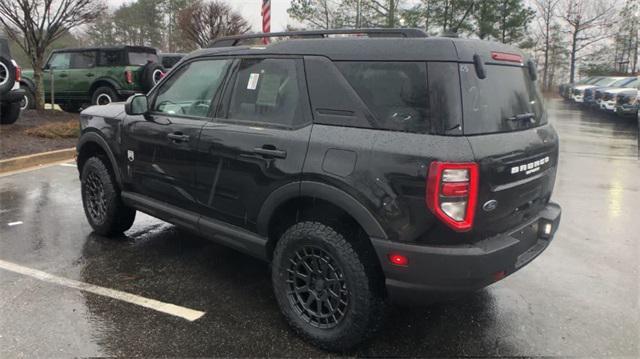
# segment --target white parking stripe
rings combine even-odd
[[[78,167],[75,164],[71,163],[62,163],[58,165],[68,167],[75,167],[73,168]]]
[[[16,221],[14,222],[10,222],[6,224],[9,226],[14,226],[23,224],[23,222],[21,221]]]
[[[0,260],[0,269],[2,269],[35,278],[39,280],[107,297],[137,305],[174,316],[183,318],[189,321],[195,321],[203,316],[205,312],[195,310],[159,301],[128,293],[65,278],[57,276],[38,270],[33,269],[2,260]]]

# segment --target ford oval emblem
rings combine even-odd
[[[498,203],[497,201],[492,199],[488,201],[483,204],[482,209],[487,212],[489,212],[495,210],[497,207]]]

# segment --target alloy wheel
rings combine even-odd
[[[85,197],[87,208],[92,220],[96,223],[101,223],[105,221],[107,203],[103,184],[98,174],[94,171],[90,171],[85,180]]]
[[[289,260],[290,265],[287,270],[288,298],[291,305],[299,316],[312,326],[320,328],[332,328],[338,325],[345,316],[350,299],[350,293],[342,269],[337,262],[327,251],[315,246],[305,246],[297,251]]]

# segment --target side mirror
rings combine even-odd
[[[537,79],[537,71],[535,63],[531,60],[527,60],[527,65],[530,77],[532,81],[536,81]]]
[[[45,70],[45,71],[50,69],[50,65],[47,63],[48,64],[44,65],[43,70]]]
[[[144,115],[148,113],[148,100],[145,94],[135,94],[127,99],[125,103],[125,111],[127,115]]]

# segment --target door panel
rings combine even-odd
[[[151,115],[152,122],[141,118],[134,120],[129,128],[131,145],[127,147],[127,151],[133,151],[133,161],[127,152],[127,161],[132,163],[130,174],[134,191],[171,204],[190,210],[194,210],[193,181],[193,170],[195,163],[193,156],[196,150],[201,130],[205,121],[198,119],[172,118],[161,115]]]
[[[128,134],[127,156],[128,170],[134,191],[191,211],[196,210],[194,193],[195,171],[197,160],[196,153],[202,127],[210,119],[209,114],[217,98],[218,89],[226,76],[230,61],[225,59],[214,60],[207,59],[194,61],[181,65],[151,95],[150,113],[144,116],[132,116],[128,118],[127,130]]]
[[[224,221],[254,231],[258,213],[268,195],[279,187],[291,182],[299,181],[306,154],[311,129],[311,125],[295,130],[278,129],[213,122],[206,125],[203,130],[198,148],[198,163],[196,179],[196,191],[199,204],[204,216]]]
[[[196,175],[197,200],[204,216],[220,220],[255,231],[257,216],[264,202],[271,192],[288,183],[299,181],[303,167],[312,126],[302,60],[290,58],[267,59],[247,58],[240,61],[228,85],[223,98],[223,109],[216,119],[203,128],[198,150],[198,163]]]

